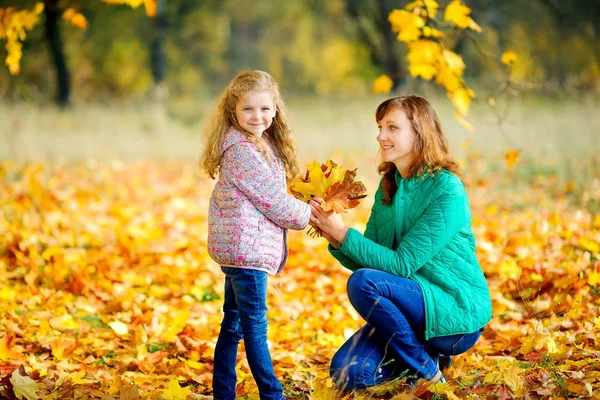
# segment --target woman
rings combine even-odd
[[[324,212],[320,206],[322,199],[316,198],[310,201],[312,211],[311,225],[320,228],[328,241],[331,254],[345,267],[353,271],[346,286],[350,302],[367,323],[338,350],[331,362],[331,376],[337,386],[349,389],[360,389],[405,375],[437,382],[445,382],[438,360],[440,355],[452,356],[463,353],[474,346],[491,317],[491,301],[488,286],[475,254],[475,240],[471,228],[471,212],[458,164],[449,155],[447,143],[439,120],[430,103],[420,96],[412,95],[389,99],[378,106],[375,116],[379,130],[378,138],[384,161],[378,168],[382,178],[364,235],[346,226],[339,214]]]

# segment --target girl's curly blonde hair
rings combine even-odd
[[[268,157],[264,141],[245,131],[240,126],[236,117],[236,106],[239,100],[249,91],[266,92],[271,95],[275,108],[276,113],[271,126],[262,134],[275,154],[283,162],[288,183],[298,175],[299,171],[296,153],[296,147],[288,121],[285,104],[280,93],[278,85],[271,75],[266,72],[258,70],[253,70],[240,73],[230,83],[227,89],[222,95],[218,104],[218,109],[207,125],[205,131],[205,144],[201,159],[201,168],[205,170],[211,178],[215,179],[219,171],[223,153],[221,145],[227,131],[231,127],[247,135],[248,139],[253,142],[264,155]]]

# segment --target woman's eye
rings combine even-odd
[[[261,110],[265,111],[270,111],[270,108],[266,107]]]
[[[390,130],[397,130],[398,128],[397,127],[392,125],[392,126],[389,127]]]

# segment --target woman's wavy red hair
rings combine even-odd
[[[421,176],[426,173],[433,175],[441,169],[445,169],[459,177],[463,183],[466,183],[463,175],[459,169],[458,163],[450,156],[448,143],[435,110],[427,100],[417,95],[409,95],[387,99],[378,106],[375,114],[375,118],[378,124],[390,111],[397,109],[403,111],[410,122],[416,137],[414,148],[414,159],[408,170],[408,177]],[[395,180],[396,166],[390,162],[384,162],[379,165],[378,170],[383,177],[382,189],[384,194],[382,202],[389,205],[398,188]]]

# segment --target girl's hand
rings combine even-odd
[[[309,203],[311,210],[310,224],[322,230],[323,236],[327,235],[336,242],[335,244],[330,241],[333,247],[339,248],[339,244],[344,241],[348,229],[344,223],[342,217],[338,214],[332,211],[327,212],[323,211],[320,205],[324,200],[315,196]]]

